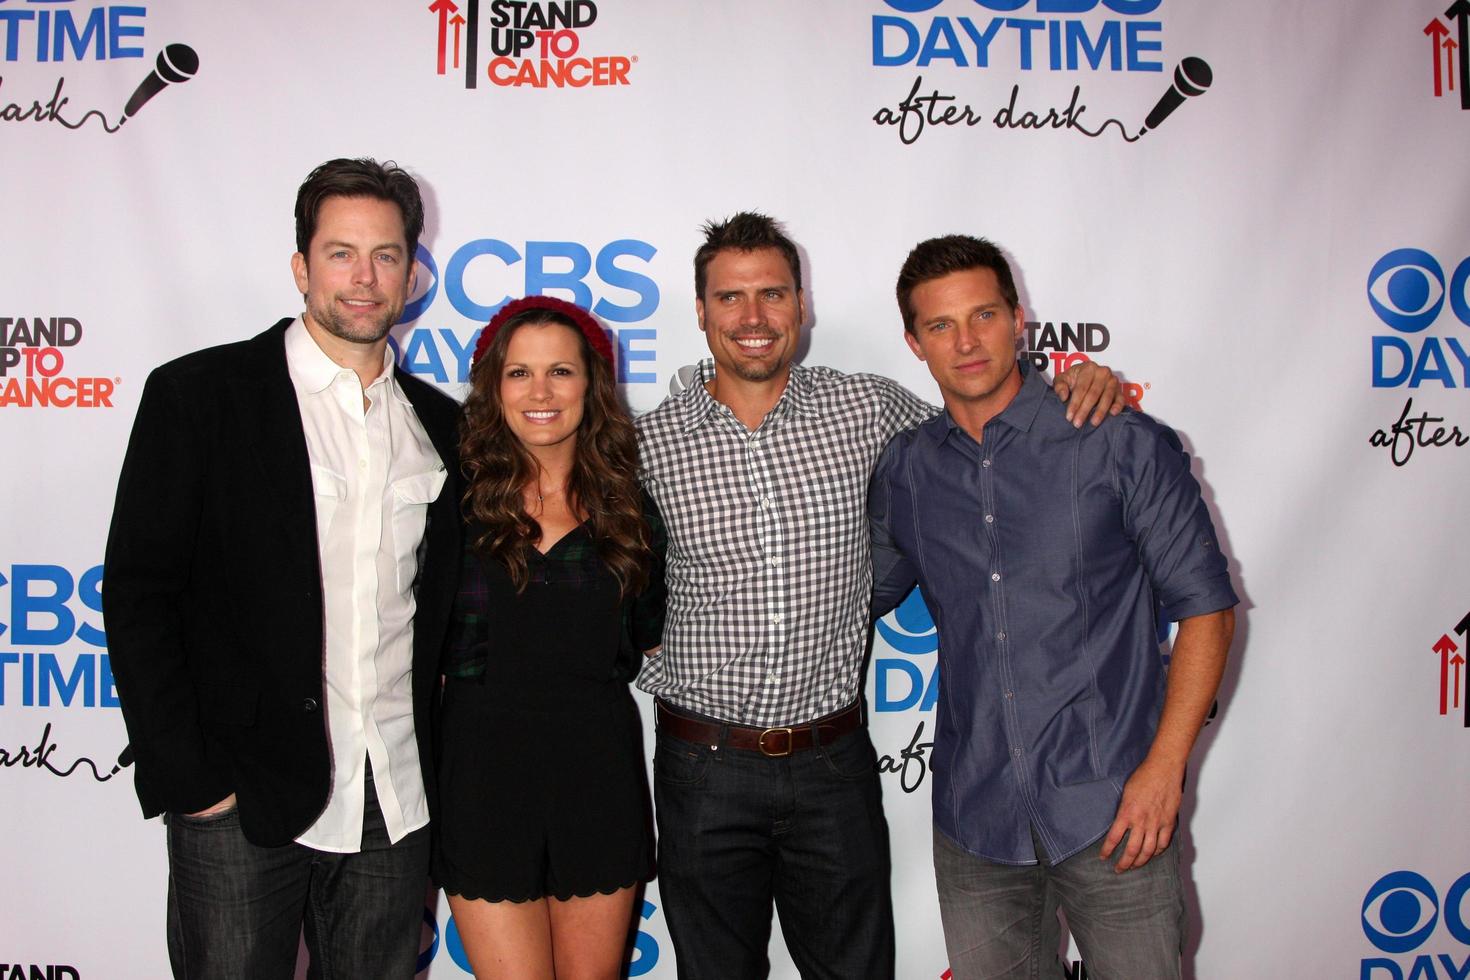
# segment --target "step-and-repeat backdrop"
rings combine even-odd
[[[139,816],[100,612],[102,553],[116,476],[143,382],[151,367],[189,350],[249,336],[302,306],[289,274],[294,190],[313,165],[337,155],[392,157],[421,177],[429,210],[417,294],[394,338],[403,367],[459,396],[478,327],[510,296],[548,292],[593,308],[613,334],[628,403],[647,411],[705,350],[693,314],[691,259],[703,220],[754,207],[780,217],[804,250],[811,315],[804,362],[888,374],[933,400],[938,391],[903,343],[891,288],[903,256],[918,239],[955,231],[991,236],[1013,255],[1028,315],[1028,356],[1048,369],[1096,358],[1120,372],[1130,401],[1179,430],[1214,511],[1243,605],[1230,670],[1191,769],[1182,836],[1193,914],[1189,969],[1199,977],[1451,978],[1470,971],[1470,614],[1470,390],[1470,4],[1465,0],[1236,0],[763,0],[718,4],[644,0],[391,0],[210,4],[165,0],[0,0],[0,977],[105,980],[165,975],[163,828]],[[878,624],[867,688],[893,842],[900,976],[938,980],[946,971],[932,882],[927,768],[937,692],[935,628],[915,600]],[[656,883],[646,890],[629,975],[672,978],[676,969]],[[436,979],[465,975],[458,934],[443,902],[427,909],[422,963]],[[796,975],[777,939],[772,973]]]

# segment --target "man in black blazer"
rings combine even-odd
[[[459,545],[456,403],[394,367],[386,338],[411,292],[423,211],[417,184],[405,171],[370,160],[332,160],[314,171],[298,191],[293,272],[307,309],[252,339],[190,354],[154,370],[145,387],[122,470],[107,548],[104,608],[112,666],[135,757],[136,786],[145,816],[166,815],[169,858],[168,936],[174,975],[192,978],[290,978],[303,925],[316,977],[407,978],[415,974],[428,872],[428,821],[434,792],[431,715],[437,700],[440,649],[454,591]]]

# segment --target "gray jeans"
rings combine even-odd
[[[1116,874],[1112,861],[1100,861],[1096,844],[1057,864],[1049,864],[1038,841],[1036,847],[1039,860],[1035,865],[1015,866],[992,863],[969,854],[936,828],[933,835],[934,863],[945,943],[954,980],[1049,980],[1065,975],[1057,955],[1060,933],[1055,910],[1061,905],[1086,966],[1088,980],[1178,980],[1185,912],[1178,867],[1178,848],[1174,844],[1143,867]]]
[[[240,829],[237,810],[199,819],[171,814],[166,818],[169,859],[167,931],[171,969],[178,980],[292,980],[303,930],[310,955],[309,977],[313,980],[410,980],[416,974],[428,879],[430,829],[422,828],[390,845],[373,783],[369,778],[362,850],[351,854],[324,853],[295,843],[279,847],[260,847],[247,841]]]

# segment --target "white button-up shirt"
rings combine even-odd
[[[383,372],[364,390],[355,371],[335,363],[322,351],[299,318],[285,332],[285,352],[304,427],[314,489],[324,597],[325,710],[333,764],[331,792],[324,812],[296,841],[318,850],[347,853],[360,850],[364,817],[365,760],[370,762],[390,840],[395,842],[430,820],[414,731],[411,672],[415,599],[412,591],[429,503],[437,497],[446,477],[445,467],[409,402],[394,379],[392,354],[385,349]]]

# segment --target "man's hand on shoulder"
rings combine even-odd
[[[1099,858],[1108,860],[1126,834],[1128,840],[1114,866],[1118,873],[1143,866],[1167,849],[1172,838],[1182,797],[1183,773],[1174,767],[1151,762],[1147,758],[1132,774],[1125,785],[1115,819],[1103,841]]]
[[[1066,404],[1066,419],[1079,429],[1090,412],[1092,425],[1097,426],[1108,416],[1119,414],[1125,406],[1120,381],[1111,369],[1095,362],[1081,362],[1055,377],[1053,385],[1054,391]]]

